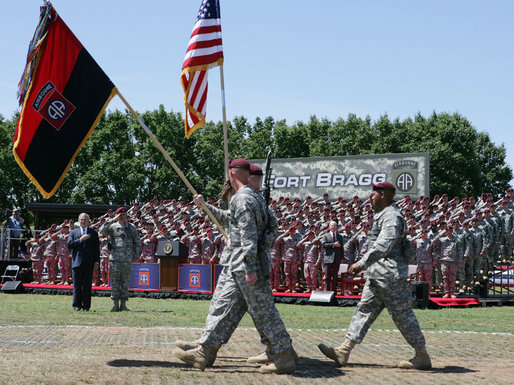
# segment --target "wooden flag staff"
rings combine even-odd
[[[155,136],[149,129],[141,119],[137,113],[130,105],[116,87],[116,92],[117,94],[129,110],[132,115],[138,122],[145,131],[156,146],[161,152],[169,163],[191,192],[194,196],[198,194],[194,188],[163,147]],[[222,235],[228,240],[228,237],[223,227],[219,223],[203,201],[202,207],[205,212],[216,226]],[[227,162],[227,168],[228,166],[228,160]]]

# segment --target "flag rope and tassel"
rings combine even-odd
[[[172,159],[164,148],[155,136],[142,120],[137,113],[119,91],[120,90],[116,89],[117,94],[129,110],[132,115],[149,136],[152,141],[161,152],[166,159],[181,179],[191,192],[194,196],[198,194],[187,178],[176,164]],[[229,239],[224,229],[220,224],[206,205],[204,201],[202,204],[202,208],[217,227],[220,232],[221,232],[225,239]]]
[[[39,49],[47,34],[50,23],[54,20],[52,16],[58,17],[56,13],[52,13],[53,6],[50,2],[45,0],[45,5],[40,8],[40,19],[31,41],[30,40],[27,56],[26,64],[20,80],[18,86],[17,96],[19,101],[19,105],[22,104],[28,91],[32,78],[34,69],[36,66],[38,57]]]

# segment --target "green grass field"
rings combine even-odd
[[[172,355],[176,339],[194,340],[199,337],[208,311],[209,301],[166,299],[131,298],[127,305],[133,311],[111,313],[112,301],[106,297],[93,297],[91,312],[74,312],[71,305],[72,297],[68,295],[0,294],[0,365],[3,383],[26,385],[87,384],[125,385],[130,384],[259,384],[268,383],[289,385],[342,384],[416,384],[500,385],[511,383],[514,374],[512,334],[514,315],[514,307],[456,308],[433,310],[414,310],[423,328],[434,369],[425,372],[405,371],[396,368],[398,361],[412,356],[412,349],[397,330],[386,310],[377,320],[361,345],[355,348],[347,367],[337,369],[332,361],[321,354],[316,345],[321,342],[331,345],[340,344],[355,308],[277,304],[300,359],[295,374],[283,376],[258,374],[258,365],[248,364],[246,358],[261,352],[263,347],[249,317],[245,316],[228,343],[221,347],[215,365],[204,371],[190,368]]]
[[[182,327],[203,327],[210,301],[167,299],[132,298],[127,302],[131,312],[111,313],[112,301],[106,297],[92,297],[92,312],[73,312],[71,304],[72,296],[54,295],[8,294],[0,293],[0,325],[57,325],[126,326],[149,327],[163,326]],[[485,332],[512,332],[514,324],[514,307],[510,306],[497,307],[449,308],[434,310],[414,310],[423,330],[439,331],[443,330]],[[298,329],[337,329],[346,328],[355,308],[345,307],[277,304],[278,309],[287,327]],[[373,325],[374,329],[390,329],[395,327],[388,313],[384,311]],[[241,327],[252,327],[253,323],[247,314],[241,323]]]

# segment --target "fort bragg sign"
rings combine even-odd
[[[335,199],[340,196],[348,199],[356,196],[367,199],[371,190],[371,184],[387,181],[393,183],[396,187],[397,196],[409,195],[413,198],[417,198],[421,195],[429,195],[429,181],[430,169],[428,153],[405,153],[401,154],[389,154],[309,158],[272,159],[271,194],[272,198],[276,199],[281,196],[293,198],[304,198],[309,195],[314,199],[320,197],[327,191],[331,200]],[[250,160],[264,169],[265,160]]]

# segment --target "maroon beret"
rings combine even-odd
[[[251,169],[250,162],[242,158],[238,158],[229,162],[229,168],[239,168],[244,169],[250,171]]]
[[[126,213],[127,211],[126,207],[125,206],[121,206],[116,210],[116,214],[122,213]]]
[[[373,190],[377,191],[384,190],[395,190],[395,189],[394,185],[389,182],[384,182],[376,184],[372,183],[372,186]]]
[[[257,176],[263,175],[263,170],[259,166],[255,165],[252,163],[250,163],[250,174],[253,175],[259,175]]]

